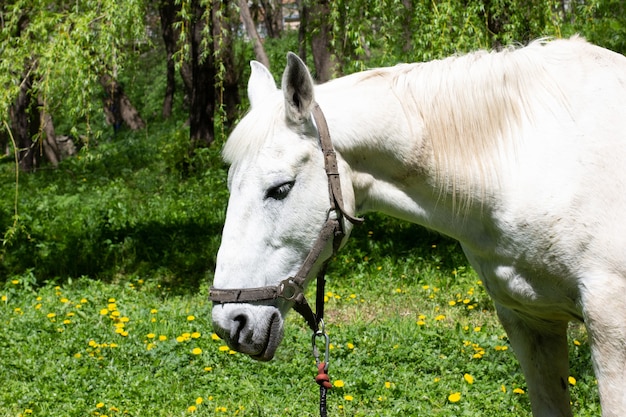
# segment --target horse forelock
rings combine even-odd
[[[262,103],[264,105],[253,108],[242,118],[233,131],[226,142],[222,151],[222,157],[227,163],[232,165],[244,158],[252,156],[257,154],[273,135],[279,123],[285,123],[285,117],[284,102],[281,95],[277,96],[275,101],[272,97]]]

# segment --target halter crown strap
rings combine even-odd
[[[332,143],[327,123],[322,111],[318,104],[314,103],[312,114],[318,130],[320,144],[324,157],[325,170],[328,178],[330,205],[331,211],[336,211],[336,218],[327,219],[304,262],[294,277],[289,277],[275,286],[237,289],[220,289],[210,286],[210,299],[215,303],[232,303],[265,302],[280,298],[294,302],[294,309],[305,318],[309,326],[314,332],[318,331],[319,322],[323,316],[323,299],[326,266],[330,258],[324,262],[317,277],[317,284],[316,315],[312,310],[304,296],[304,286],[307,278],[328,242],[332,240],[333,244],[333,255],[338,250],[345,234],[342,217],[356,225],[361,224],[365,219],[352,216],[345,211],[341,189],[337,159]]]

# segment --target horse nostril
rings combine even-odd
[[[248,319],[244,314],[239,314],[233,318],[233,325],[231,329],[231,338],[230,338],[232,342],[238,344],[242,342],[240,339],[241,333],[246,326]]]

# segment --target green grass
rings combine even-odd
[[[273,362],[262,364],[225,348],[223,342],[212,337],[206,281],[196,290],[178,291],[168,286],[168,280],[129,278],[112,283],[83,278],[38,286],[32,272],[7,281],[0,293],[1,355],[0,416],[183,416],[188,415],[211,416],[317,416],[318,389],[313,380],[315,369],[310,347],[310,334],[300,317],[292,314],[287,322],[285,338]],[[328,393],[329,415],[364,416],[391,416],[404,415],[455,416],[466,415],[507,416],[530,415],[525,383],[504,332],[498,324],[488,298],[474,271],[468,267],[456,243],[413,226],[373,215],[333,263],[327,287],[327,326],[332,342],[330,376],[337,386]],[[571,391],[577,415],[599,415],[599,405],[584,332],[578,327],[571,328],[572,376],[577,380]],[[417,246],[411,249],[410,238]]]

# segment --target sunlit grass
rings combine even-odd
[[[229,349],[211,330],[207,282],[195,293],[178,294],[161,281],[131,278],[112,284],[86,279],[34,287],[35,278],[28,274],[8,281],[0,291],[0,308],[2,365],[0,379],[11,382],[0,387],[0,415],[81,416],[179,416],[183,415],[310,416],[318,414],[318,393],[309,332],[301,318],[292,313],[287,321],[285,339],[272,363],[259,363]],[[504,331],[496,320],[490,301],[476,273],[468,267],[454,242],[411,228],[419,245],[413,250],[396,247],[396,253],[386,252],[385,239],[374,240],[376,231],[360,230],[350,245],[333,261],[326,290],[326,321],[331,343],[329,374],[334,385],[328,396],[329,415],[362,416],[432,415],[441,416],[475,415],[500,416],[530,415],[527,388]],[[578,327],[571,328],[572,371],[569,383],[577,415],[599,415],[597,388],[591,367],[585,333]],[[385,225],[400,246],[404,225],[392,222]]]

